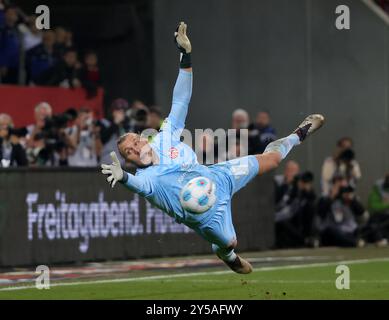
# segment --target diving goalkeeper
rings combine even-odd
[[[231,209],[231,200],[233,195],[242,188],[257,175],[261,175],[277,167],[292,149],[321,127],[324,121],[324,116],[317,114],[308,116],[297,128],[293,133],[268,145],[263,154],[247,156],[209,166],[199,164],[195,153],[189,146],[179,140],[184,126],[192,91],[192,68],[191,57],[192,47],[186,33],[187,25],[181,21],[174,35],[176,44],[180,52],[180,69],[173,93],[172,106],[170,113],[164,122],[158,134],[150,142],[146,137],[133,133],[128,133],[120,137],[117,142],[119,152],[124,159],[137,167],[136,175],[133,175],[123,170],[115,153],[111,152],[112,164],[102,164],[102,173],[108,175],[107,180],[113,188],[118,181],[132,191],[144,197],[151,203],[172,217],[179,223],[183,223],[192,229],[211,244],[214,253],[234,271],[238,273],[246,274],[252,272],[252,267],[250,263],[236,254],[234,250],[238,244],[232,220]],[[215,183],[217,200],[209,210],[201,214],[196,214],[185,211],[180,204],[180,191],[185,184],[192,179],[200,176],[206,177]]]

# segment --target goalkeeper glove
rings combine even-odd
[[[101,172],[106,175],[108,175],[107,179],[108,183],[111,185],[112,189],[118,181],[125,182],[127,175],[123,170],[121,166],[120,162],[116,154],[113,150],[110,154],[112,161],[113,161],[111,165],[103,164],[101,166],[102,170]]]
[[[180,62],[180,68],[190,68],[191,66],[191,50],[192,50],[190,41],[186,34],[187,26],[184,22],[180,22],[174,34],[174,40],[178,48],[182,54]]]

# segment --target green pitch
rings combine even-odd
[[[389,261],[385,258],[366,260],[355,260],[347,262],[350,272],[350,290],[338,290],[335,285],[336,278],[339,276],[335,271],[338,262],[263,267],[256,268],[252,274],[243,276],[231,273],[224,269],[188,273],[168,272],[140,277],[113,279],[96,280],[92,282],[62,283],[52,286],[49,290],[39,290],[32,288],[10,291],[0,291],[0,299],[389,299]]]

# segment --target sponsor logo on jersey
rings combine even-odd
[[[178,149],[174,147],[171,147],[169,150],[169,157],[172,159],[174,159],[178,157],[179,153]]]

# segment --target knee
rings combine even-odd
[[[282,159],[280,153],[276,152],[271,152],[273,153],[269,153],[270,157],[269,162],[270,160],[271,166],[273,169],[277,168],[280,164]]]
[[[260,171],[262,167],[262,172],[266,172],[273,169],[277,168],[280,164],[282,160],[281,154],[279,152],[275,151],[269,151],[267,152],[256,156],[260,166]]]

